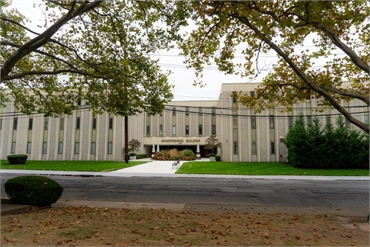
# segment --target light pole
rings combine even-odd
[[[125,141],[125,149],[124,154],[125,152],[124,156],[126,164],[128,164],[129,160],[128,151],[128,117],[126,114],[124,117],[124,128],[125,128],[124,132],[125,132],[124,134],[125,138],[124,143]]]

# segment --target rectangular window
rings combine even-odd
[[[80,129],[80,117],[77,117],[76,122],[76,129]]]
[[[275,154],[275,143],[273,142],[271,142],[271,154]]]
[[[201,107],[198,108],[199,116],[202,116],[203,110],[203,108]]]
[[[78,96],[77,104],[80,106],[81,104],[81,100],[82,102],[81,97],[82,96]]]
[[[238,142],[233,142],[233,154],[236,155],[238,154]]]
[[[172,110],[172,115],[175,116],[176,114],[176,107],[173,107]]]
[[[293,125],[293,117],[292,116],[288,116],[288,125],[290,129]]]
[[[188,137],[189,133],[189,125],[186,125],[185,128],[185,135],[187,135]]]
[[[92,127],[94,129],[96,129],[97,123],[97,119],[95,118],[93,118]]]
[[[186,107],[185,113],[186,111],[186,116],[190,115],[189,114],[189,107]]]
[[[251,118],[251,127],[252,129],[256,129],[256,118],[257,117],[253,116]]]
[[[202,124],[200,124],[199,127],[199,135],[202,135],[203,134],[202,129]]]
[[[46,154],[47,152],[47,142],[43,142],[42,151],[43,154]]]
[[[211,112],[212,110],[212,115],[215,115],[216,113],[216,108],[214,107],[212,107]]]
[[[250,95],[251,97],[255,97],[255,91],[250,91]]]
[[[237,93],[238,92],[234,91],[232,93],[232,103],[235,104],[237,103],[236,97]]]
[[[63,142],[59,142],[58,147],[58,154],[63,154]]]
[[[44,121],[44,130],[48,130],[48,118],[45,118]]]
[[[364,115],[364,123],[367,125],[369,125],[369,115]]]
[[[74,151],[75,154],[79,154],[79,142],[75,142],[75,146]]]
[[[0,131],[2,128],[2,119],[0,119]]]
[[[307,116],[307,126],[310,127],[311,127],[312,123],[312,119],[311,116]]]
[[[13,130],[17,130],[18,119],[16,116],[13,121]]]
[[[96,142],[92,142],[91,145],[91,154],[95,154],[96,152]]]
[[[60,130],[64,130],[64,118],[60,118]]]
[[[275,116],[271,115],[269,116],[270,128],[270,129],[274,129],[274,117]]]
[[[331,123],[331,119],[329,114],[327,117],[326,115],[326,123]]]
[[[252,142],[252,155],[257,155],[257,147],[256,142]]]
[[[215,135],[216,133],[216,125],[212,125],[212,134]]]
[[[108,148],[107,152],[108,154],[112,154],[113,144],[112,142],[108,142]]]
[[[163,136],[163,125],[159,125],[159,135],[162,136]]]
[[[172,127],[172,135],[176,135],[176,127],[174,124]]]
[[[11,154],[15,154],[16,146],[16,142],[12,142],[11,149]]]
[[[29,122],[28,130],[32,130],[33,126],[33,119],[31,118],[30,117]]]
[[[109,118],[109,129],[113,129],[113,118]]]
[[[146,127],[146,136],[150,136],[150,127],[148,124]]]
[[[26,153],[29,154],[31,153],[31,142],[27,142],[27,148]]]

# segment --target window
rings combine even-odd
[[[213,106],[211,112],[212,110],[212,115],[215,115],[216,113],[216,108],[214,107]]]
[[[44,130],[48,130],[48,118],[45,118],[44,121]]]
[[[252,142],[252,155],[257,155],[257,149],[256,142]]]
[[[76,129],[80,129],[80,117],[77,117],[76,122]]]
[[[146,128],[146,136],[150,136],[150,125],[147,125]]]
[[[176,114],[176,107],[173,107],[172,110],[172,115],[175,116]]]
[[[233,142],[233,154],[236,155],[238,154],[238,142]]]
[[[199,135],[202,135],[203,134],[202,129],[202,124],[199,124]]]
[[[33,126],[33,119],[31,118],[30,117],[29,122],[28,130],[32,130]]]
[[[269,116],[270,129],[274,129],[274,116],[272,115]]]
[[[251,97],[255,97],[255,91],[250,91],[250,95]]]
[[[251,127],[252,129],[256,129],[256,118],[257,117],[253,116],[251,118]]]
[[[16,142],[12,142],[11,149],[11,154],[15,154],[16,144]]]
[[[364,123],[367,125],[369,125],[369,115],[364,115]]]
[[[79,154],[79,142],[75,142],[75,146],[74,151],[75,154]]]
[[[113,129],[113,118],[109,118],[109,129]]]
[[[163,112],[160,112],[159,116],[163,116]]]
[[[290,129],[293,125],[293,117],[292,116],[288,116],[288,125]]]
[[[312,123],[312,119],[311,116],[307,116],[307,126],[310,127],[311,127]]]
[[[236,97],[237,93],[238,92],[234,91],[232,93],[232,103],[235,104],[237,103],[237,101]]]
[[[64,130],[64,118],[60,118],[60,130]]]
[[[95,118],[93,118],[92,127],[94,129],[96,129],[97,123],[97,119]]]
[[[201,107],[198,108],[199,116],[202,116],[203,108]]]
[[[95,154],[96,152],[96,142],[92,142],[91,145],[91,154]]]
[[[189,114],[189,107],[186,107],[186,108],[185,112],[187,117]]]
[[[176,125],[173,125],[172,128],[172,135],[176,135]]]
[[[162,137],[163,133],[163,125],[159,125],[159,135],[161,135]]]
[[[275,143],[273,142],[271,142],[271,154],[275,154]]]
[[[27,148],[26,153],[29,154],[31,153],[31,142],[27,142]]]
[[[78,98],[77,102],[80,107],[81,104],[81,96],[78,96]]]
[[[13,121],[13,130],[17,130],[18,119],[16,116]]]
[[[185,128],[185,135],[187,135],[188,137],[189,133],[189,125],[186,125]]]
[[[63,154],[63,142],[59,142],[58,147],[58,154]]]
[[[43,142],[42,153],[45,154],[47,153],[47,142]]]
[[[329,115],[327,116],[326,117],[326,123],[329,123],[330,125],[331,121],[330,115]]]
[[[108,148],[107,152],[108,154],[112,154],[113,144],[112,142],[108,142]]]
[[[216,125],[212,125],[212,134],[216,134]]]
[[[2,128],[2,119],[0,119],[0,131]]]

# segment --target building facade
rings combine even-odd
[[[155,115],[143,113],[129,117],[128,131],[128,140],[135,139],[139,140],[142,144],[138,153],[145,153],[149,156],[160,150],[176,148],[179,150],[190,149],[206,158],[209,152],[205,147],[206,139],[214,133],[223,146],[217,150],[223,161],[239,162],[244,161],[277,161],[286,162],[287,152],[283,140],[293,122],[302,113],[305,117],[307,124],[311,124],[314,117],[318,117],[323,125],[328,121],[335,123],[336,119],[340,114],[335,110],[328,108],[323,112],[315,112],[316,104],[314,99],[295,105],[292,112],[282,112],[282,108],[267,109],[260,113],[237,104],[231,96],[234,92],[242,92],[253,94],[258,83],[228,83],[222,85],[219,99],[210,101],[175,101],[168,103],[162,113]],[[11,103],[0,109],[0,151],[1,159],[5,159],[8,154],[28,154],[30,160],[115,160],[120,161],[124,159],[124,117],[112,116],[106,113],[94,116],[87,106],[83,106],[83,101],[81,108],[70,115],[56,118],[52,117],[45,117],[41,114],[25,115],[17,112]],[[358,119],[365,122],[369,122],[369,108],[362,102],[355,100],[342,103]]]

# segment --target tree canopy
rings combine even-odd
[[[229,74],[239,74],[243,76],[252,78],[259,73],[258,60],[260,54],[275,51],[279,60],[273,67],[273,71],[267,76],[256,90],[255,97],[241,92],[235,96],[241,104],[260,111],[267,107],[284,106],[289,110],[296,103],[310,98],[319,100],[319,106],[331,106],[338,110],[347,120],[369,133],[369,126],[358,119],[345,108],[341,102],[357,99],[363,102],[365,106],[369,106],[369,93],[370,35],[369,28],[370,4],[367,0],[357,1],[276,1],[192,1],[193,10],[192,17],[197,26],[181,44],[188,66],[194,68],[200,79],[202,75],[204,65],[214,63],[218,65],[219,70]],[[243,63],[235,62],[236,53],[240,48],[245,59]],[[311,42],[313,49],[298,50],[297,47],[305,47],[306,42]],[[324,63],[318,69],[314,64],[319,62]],[[345,86],[343,82],[350,81],[350,86]],[[243,68],[243,72],[236,71],[238,67]]]
[[[44,1],[45,15],[44,31],[38,34],[27,25],[25,17],[15,10],[10,8],[10,3],[6,0],[0,0],[3,11],[1,15],[1,83],[0,94],[3,103],[13,98],[16,108],[25,113],[40,112],[50,115],[71,114],[83,99],[95,113],[106,112],[117,115],[130,115],[144,110],[154,113],[162,111],[165,103],[172,99],[171,88],[167,78],[169,72],[163,72],[155,59],[151,59],[148,54],[157,50],[171,47],[178,38],[176,31],[182,22],[182,18],[169,22],[169,17],[173,18],[177,15],[175,5],[180,3],[157,1],[144,2],[140,1]]]

